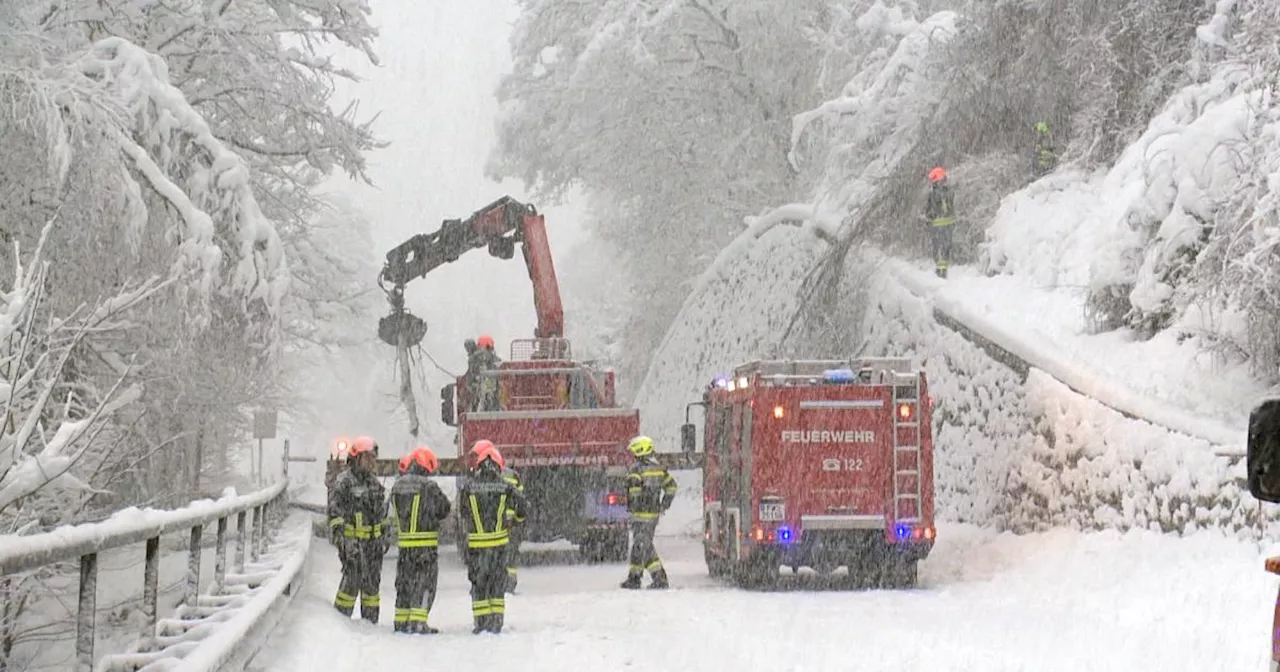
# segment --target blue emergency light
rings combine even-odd
[[[780,542],[785,543],[789,543],[792,538],[792,531],[787,527],[779,527],[777,531],[777,537]]]
[[[833,369],[824,371],[824,381],[830,383],[851,383],[855,381],[855,376],[853,370],[846,368],[841,369]]]
[[[898,524],[895,529],[895,533],[898,540],[905,540],[909,536],[911,529],[907,524]]]
[[[728,386],[729,378],[723,375],[718,375],[713,380],[713,386],[720,388],[725,388]]]

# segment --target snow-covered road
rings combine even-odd
[[[621,591],[617,586],[624,571],[621,566],[533,566],[522,570],[521,593],[508,598],[507,630],[499,637],[471,635],[467,582],[453,550],[442,551],[441,591],[430,619],[443,633],[430,637],[397,636],[390,631],[395,561],[389,557],[384,571],[382,624],[376,628],[343,620],[330,607],[339,566],[328,544],[313,545],[312,571],[305,589],[253,669],[265,671],[461,669],[546,670],[720,670],[997,671],[1182,670],[1265,670],[1276,580],[1263,572],[1258,547],[1208,532],[1182,539],[1145,532],[1084,534],[1066,531],[1020,536],[996,534],[969,526],[945,526],[933,557],[921,566],[921,589],[912,592],[803,590],[811,577],[798,577],[801,590],[772,593],[743,592],[708,579],[697,542],[684,536],[659,539],[676,590],[662,593]]]

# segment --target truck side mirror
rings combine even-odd
[[[444,424],[451,427],[456,427],[454,397],[455,393],[456,383],[451,383],[441,388],[440,394],[441,400],[441,419]]]
[[[692,423],[686,423],[681,426],[681,450],[686,454],[693,454],[696,450],[696,426]]]
[[[1247,455],[1246,460],[1248,489],[1253,497],[1263,502],[1280,503],[1280,399],[1270,399],[1260,404],[1250,413],[1247,442]]]

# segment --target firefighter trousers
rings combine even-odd
[[[500,546],[483,548],[469,548],[467,554],[468,578],[470,582],[475,633],[486,631],[497,633],[501,631],[504,621],[505,603],[506,566],[508,554],[508,543]]]
[[[378,623],[380,604],[380,589],[383,552],[383,541],[376,539],[361,539],[343,538],[339,547],[339,557],[341,565],[341,578],[334,602],[334,606],[339,612],[351,617],[358,598],[362,618],[372,623]]]
[[[394,625],[396,631],[426,632],[429,615],[435,599],[438,582],[438,549],[434,547],[400,547],[398,551],[395,586],[396,591]]]
[[[665,571],[654,544],[654,538],[658,521],[656,519],[632,520],[629,525],[632,539],[630,551],[628,580],[638,581],[647,570],[655,582],[665,582]]]
[[[936,275],[945,278],[952,258],[953,235],[954,223],[940,226],[932,226],[933,248],[933,254],[936,266]]]

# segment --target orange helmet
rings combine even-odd
[[[470,465],[473,470],[478,469],[483,462],[490,459],[500,470],[505,468],[505,462],[501,454],[490,440],[480,440],[475,443],[469,453],[469,457]]]
[[[438,468],[439,463],[437,458],[433,451],[428,447],[424,445],[415,449],[410,455],[412,459],[412,466],[416,465],[428,474],[434,473]]]
[[[938,183],[947,178],[946,170],[940,166],[935,166],[928,174],[928,178],[931,183]]]
[[[479,336],[476,342],[479,348],[492,350],[495,347],[493,338],[486,334]]]
[[[353,457],[368,452],[376,456],[378,452],[378,446],[376,442],[372,437],[366,436],[360,436],[353,441],[349,449],[348,454]]]

